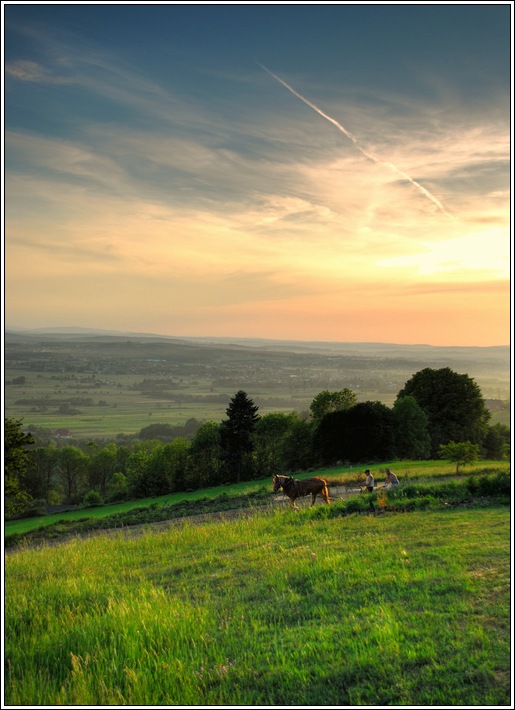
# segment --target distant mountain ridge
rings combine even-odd
[[[201,345],[233,345],[257,348],[290,349],[294,351],[333,350],[340,352],[345,351],[366,350],[370,352],[387,350],[394,351],[421,351],[426,349],[434,351],[510,351],[510,345],[482,346],[468,346],[450,345],[442,346],[420,343],[405,344],[374,341],[318,341],[284,340],[250,337],[208,336],[178,336],[161,334],[78,327],[74,326],[60,326],[32,329],[25,329],[14,327],[5,327],[5,336],[14,335],[31,337],[52,336],[66,336],[113,337],[171,340],[176,342],[197,343]]]

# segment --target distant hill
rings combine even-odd
[[[158,334],[85,328],[70,326],[68,327],[51,327],[35,329],[6,328],[5,335],[8,339],[23,338],[55,338],[70,341],[87,339],[110,338],[136,339],[145,342],[165,341],[170,342],[196,344],[200,346],[233,346],[264,350],[313,353],[313,352],[357,355],[382,356],[411,356],[436,358],[457,357],[481,359],[485,356],[510,362],[510,345],[503,345],[486,347],[480,346],[435,346],[428,344],[402,344],[377,342],[327,341],[300,341],[253,338],[206,336],[174,336]]]
[[[69,346],[72,353],[77,353],[76,346],[81,344],[81,352],[101,357],[109,355],[129,359],[137,357],[173,358],[185,362],[205,363],[212,367],[214,363],[244,363],[258,363],[267,368],[297,367],[303,370],[310,368],[340,371],[394,371],[402,377],[408,377],[424,367],[439,368],[448,367],[489,383],[485,396],[493,396],[496,389],[506,390],[510,380],[510,346],[483,347],[435,346],[424,344],[404,344],[369,342],[331,342],[272,340],[253,338],[203,337],[180,337],[146,333],[122,332],[69,327],[33,330],[5,329],[6,361],[17,350],[25,347],[34,348],[37,344],[58,345],[60,354]]]

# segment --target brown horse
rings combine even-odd
[[[312,498],[312,507],[315,503],[316,497],[320,494],[328,505],[330,502],[326,480],[317,477],[303,480],[296,480],[291,477],[277,474],[273,476],[273,489],[276,493],[280,488],[290,499],[290,505],[292,508],[299,509],[295,502],[297,498],[306,496],[311,494]]]

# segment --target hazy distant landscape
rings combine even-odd
[[[476,380],[492,413],[492,422],[509,423],[510,371],[510,347],[442,347],[380,343],[309,342],[229,338],[177,338],[150,334],[62,329],[23,331],[8,329],[5,334],[5,416],[23,418],[24,427],[34,426],[52,431],[66,430],[75,437],[109,437],[120,433],[133,434],[152,423],[184,424],[189,419],[221,421],[232,394],[243,388],[259,407],[260,414],[271,412],[307,412],[311,401],[320,391],[348,388],[357,393],[358,401],[379,400],[390,407],[407,380],[420,369],[449,367]]]

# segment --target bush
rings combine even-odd
[[[44,516],[46,511],[46,500],[42,499],[32,499],[28,505],[24,513],[23,517],[35,517]]]
[[[84,495],[82,502],[85,507],[93,507],[103,505],[104,502],[101,494],[97,491],[92,490]]]
[[[369,509],[369,501],[363,497],[355,497],[357,498],[352,498],[345,503],[345,510],[347,513],[362,512]]]
[[[479,486],[479,478],[476,476],[471,476],[467,479],[466,484],[467,488],[469,492],[473,495],[477,493]]]
[[[111,503],[113,503],[123,501],[128,499],[128,496],[126,491],[120,490],[118,490],[111,493],[107,496],[106,502]]]
[[[509,474],[504,472],[499,472],[497,474],[480,478],[478,482],[478,490],[479,494],[484,496],[493,495],[510,495],[511,491],[511,478]]]

